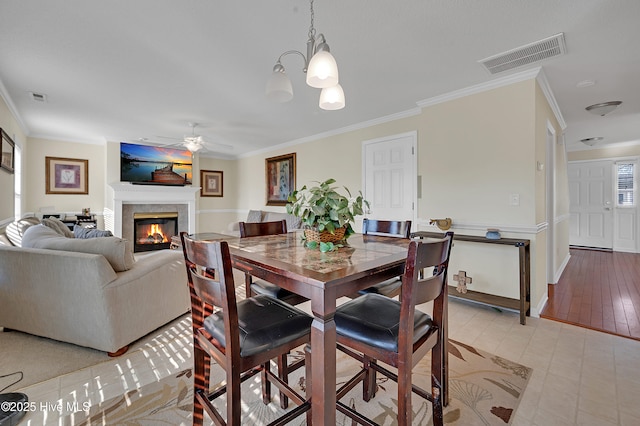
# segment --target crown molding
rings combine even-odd
[[[564,130],[567,126],[559,108],[542,67],[537,67],[531,69],[512,74],[507,76],[498,78],[490,81],[454,91],[417,102],[418,107],[423,108],[476,94],[528,80],[536,79],[560,126]]]
[[[540,67],[538,75],[537,74],[536,79],[542,90],[549,105],[553,112],[556,119],[562,130],[565,130],[567,126],[566,122],[563,117],[552,90],[549,84],[543,69],[544,68]]]
[[[389,115],[367,121],[344,127],[325,132],[291,141],[236,156],[236,158],[246,158],[280,149],[311,142],[321,139],[346,133],[401,119],[414,116],[421,114],[421,108],[412,108],[412,109]]]
[[[3,83],[0,79],[0,94],[17,123],[21,130],[25,135],[25,136],[29,136],[29,131],[27,127],[17,109],[6,89],[5,85]]]
[[[486,82],[460,89],[441,95],[416,102],[419,107],[423,108],[435,105],[457,99],[480,93],[524,81],[533,79],[537,77],[541,69],[540,67],[528,70],[502,77]]]

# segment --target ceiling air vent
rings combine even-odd
[[[478,61],[481,64],[488,70],[490,74],[495,74],[534,63],[553,57],[562,55],[566,53],[566,49],[563,32],[551,37],[516,48]]]
[[[29,94],[32,100],[39,102],[46,102],[47,98],[48,97],[44,94],[32,92],[29,92]]]

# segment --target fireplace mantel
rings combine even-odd
[[[196,194],[201,187],[187,186],[139,185],[123,182],[117,182],[109,184],[113,191],[113,229],[111,229],[114,235],[122,237],[122,208],[123,204],[186,204],[188,208],[188,233],[196,233]]]

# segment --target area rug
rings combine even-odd
[[[9,332],[0,332],[0,389],[9,392],[35,384],[104,362],[115,360],[102,351],[15,331]],[[171,330],[186,320],[190,327],[190,314],[186,314],[158,329],[131,345],[128,354],[134,353],[140,349],[159,345],[159,341],[166,341],[173,338]],[[184,330],[184,325],[179,327]]]
[[[445,423],[451,425],[509,425],[530,377],[532,369],[474,348],[459,342],[450,340],[450,382],[451,402],[445,409]],[[91,407],[88,411],[81,411],[67,415],[64,424],[94,425],[126,424],[131,425],[158,424],[185,425],[191,424],[193,380],[191,369],[187,368],[176,372],[162,379],[135,389]],[[395,383],[379,377],[376,397],[367,404],[361,398],[361,386],[357,387],[344,397],[342,401],[383,426],[396,424],[397,400],[397,388]],[[264,425],[282,414],[275,391],[272,404],[264,405],[261,400],[259,375],[243,384],[243,424]],[[431,425],[431,404],[414,395],[413,406],[415,425]],[[358,369],[357,363],[340,353],[337,358],[338,386]],[[429,382],[429,361],[427,356],[414,368],[414,382],[424,387]],[[304,393],[304,379],[299,374],[290,378],[299,392]],[[211,379],[216,382],[224,378],[221,367],[213,366]],[[337,425],[351,425],[352,421],[338,412]],[[221,397],[216,403],[224,416],[225,400]],[[305,416],[300,416],[292,425],[306,425]],[[294,353],[291,357],[301,357],[302,352]]]

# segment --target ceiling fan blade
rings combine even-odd
[[[153,137],[163,139],[177,140],[178,141],[182,141],[185,139],[183,138],[178,138],[166,136],[156,135]]]

